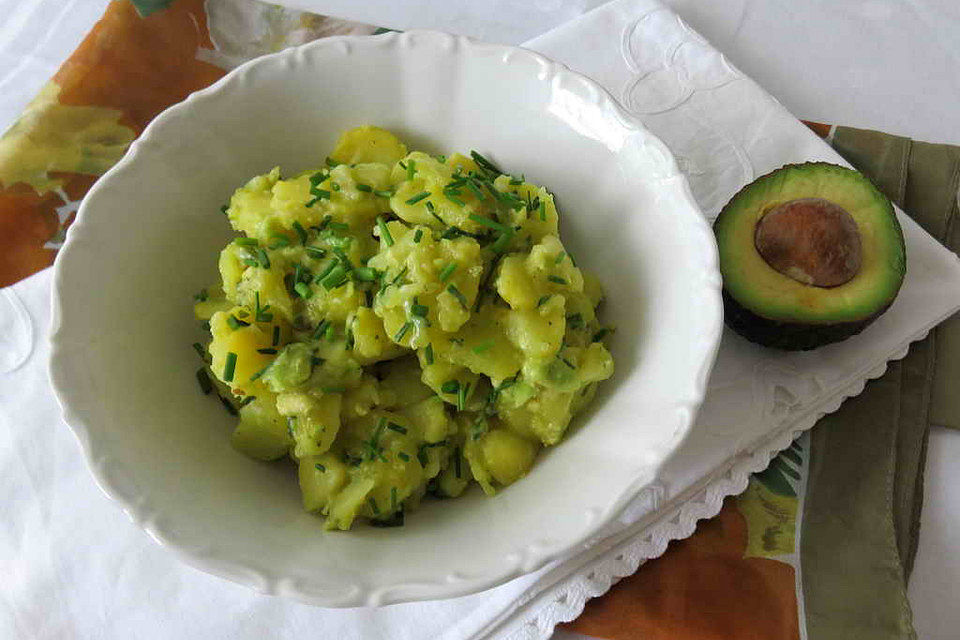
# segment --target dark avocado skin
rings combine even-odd
[[[806,351],[825,345],[842,341],[861,332],[892,305],[899,289],[899,284],[896,293],[870,315],[852,322],[839,322],[828,324],[814,324],[770,319],[741,305],[728,291],[725,285],[722,291],[726,324],[739,335],[750,341],[767,347],[790,351]],[[754,185],[763,181],[773,179],[785,169],[814,168],[820,166],[837,167],[829,163],[810,162],[786,165],[760,177],[743,187],[727,204],[718,216],[718,221],[738,200],[741,194]],[[887,200],[886,215],[896,216],[892,206]],[[905,257],[903,234],[899,232],[898,239],[902,252]],[[900,285],[905,271],[905,262],[900,277]],[[869,181],[864,175],[863,180]]]
[[[742,306],[724,289],[722,295],[724,306],[725,322],[734,331],[749,341],[768,347],[791,351],[802,351],[811,350],[827,344],[839,342],[859,333],[889,308],[893,300],[865,319],[856,322],[838,323],[830,325],[812,325],[800,323],[789,323],[768,319],[754,313]]]

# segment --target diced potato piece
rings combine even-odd
[[[228,219],[235,230],[246,233],[249,237],[258,238],[271,225],[272,221],[270,203],[272,196],[272,188],[280,178],[280,172],[279,167],[275,167],[269,173],[254,177],[233,194],[227,211]]]
[[[460,496],[468,485],[471,478],[469,464],[463,455],[462,450],[458,449],[451,455],[451,459],[446,467],[437,477],[435,481],[437,490],[444,497],[452,498]]]
[[[232,435],[232,445],[239,451],[253,458],[264,460],[273,460],[284,456],[293,444],[293,440],[288,433],[287,420],[276,411],[273,394],[263,394],[240,409],[240,421]]]
[[[508,486],[525,475],[531,467],[539,447],[536,443],[532,442],[504,429],[492,429],[483,435],[480,441],[480,447],[482,454],[482,463],[494,480],[502,486]]]
[[[388,131],[375,126],[365,125],[348,130],[342,134],[330,156],[334,160],[345,164],[368,163],[380,163],[392,165],[407,155],[407,148],[395,135]]]
[[[355,477],[329,502],[328,515],[324,528],[330,530],[334,529],[349,530],[358,513],[365,506],[367,497],[376,485],[376,479],[367,477]]]
[[[361,365],[395,358],[403,354],[405,350],[390,339],[385,332],[382,320],[368,307],[359,307],[355,313],[351,329],[354,337],[354,351],[360,357]]]
[[[302,493],[304,509],[308,511],[325,513],[330,502],[337,493],[341,490],[348,480],[347,467],[334,454],[327,453],[322,455],[305,457],[300,460],[298,470],[299,483]]]
[[[300,459],[325,453],[329,450],[341,426],[340,419],[342,396],[336,393],[328,394],[318,397],[303,392],[290,392],[277,395],[277,409],[280,414],[292,418],[291,427],[296,444],[293,452],[296,458]]]
[[[404,407],[399,411],[412,423],[418,428],[421,436],[428,444],[442,441],[451,435],[451,431],[454,426],[448,418],[442,401],[435,397],[430,397]]]
[[[210,324],[212,340],[208,348],[211,358],[211,370],[217,378],[229,385],[238,394],[258,396],[267,390],[260,379],[250,379],[273,361],[274,355],[261,353],[257,350],[273,347],[273,326],[281,326],[281,334],[285,333],[282,326],[276,323],[254,323],[249,312],[241,307],[235,307],[229,312],[217,312],[211,317]],[[230,327],[229,317],[240,319],[244,316],[251,323],[247,326]],[[234,353],[235,360],[232,373],[227,368],[228,356]]]

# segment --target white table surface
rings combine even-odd
[[[666,0],[681,16],[800,118],[883,130],[923,140],[960,144],[960,2],[949,0]],[[931,430],[919,550],[909,591],[919,638],[934,640],[954,639],[960,626],[960,607],[955,606],[960,582],[960,554],[956,554],[960,514],[960,433],[936,427]],[[108,0],[0,0],[0,130],[5,129],[81,40],[108,4]],[[409,0],[405,11],[397,11],[397,0],[286,0],[285,4],[318,7],[330,14],[397,28],[458,26],[457,32],[518,44],[598,4],[603,0],[494,0],[479,3],[468,0]],[[583,637],[559,630],[554,637],[568,640]]]

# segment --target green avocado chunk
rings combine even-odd
[[[902,232],[890,202],[862,173],[823,161],[785,166],[753,181],[738,192],[723,209],[714,223],[719,252],[726,323],[735,331],[752,342],[787,350],[806,350],[845,339],[860,332],[893,303],[905,275],[905,248]]]

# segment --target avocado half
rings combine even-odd
[[[719,251],[726,324],[746,339],[766,346],[788,350],[806,350],[845,339],[862,331],[891,305],[899,291],[905,274],[905,249],[902,231],[890,202],[865,176],[854,170],[824,162],[787,165],[761,177],[741,189],[722,210],[714,224]]]

